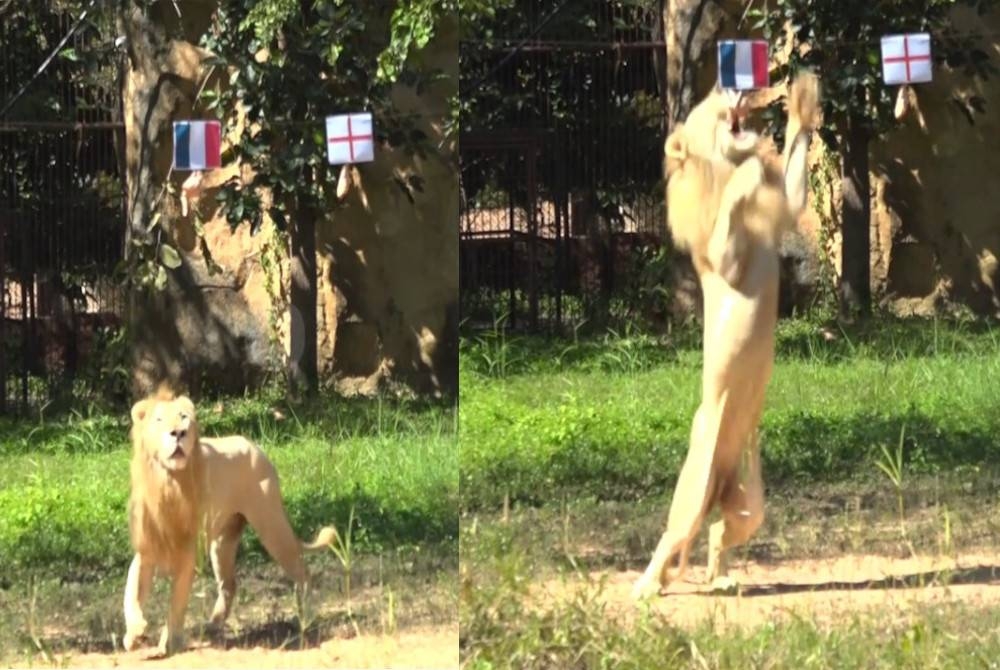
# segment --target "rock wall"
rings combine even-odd
[[[933,83],[916,86],[916,105],[893,132],[872,146],[871,259],[873,295],[889,308],[900,313],[931,313],[951,303],[961,303],[981,314],[1000,315],[1000,201],[992,194],[1000,179],[1000,76],[982,82],[960,72],[937,66]],[[696,102],[715,84],[716,72],[714,46],[717,39],[748,34],[738,27],[746,3],[729,0],[719,3],[706,0],[670,0],[664,10],[668,45],[668,86],[672,119],[682,119]],[[822,184],[823,194],[813,194],[812,202],[832,218],[833,226],[826,232],[816,211],[808,211],[799,223],[799,234],[786,239],[786,269],[795,269],[783,277],[783,292],[794,307],[807,307],[814,293],[809,284],[820,280],[821,259],[831,262],[835,273],[839,271],[839,234],[836,230],[839,207],[838,167],[834,164],[833,183]],[[968,9],[955,9],[954,19],[957,31],[985,35],[980,46],[989,54],[994,66],[1000,64],[1000,10],[980,17]],[[816,141],[811,162],[817,170],[830,160]],[[782,90],[777,88],[753,101],[760,106]]]
[[[412,88],[398,84],[391,93],[399,111],[415,111],[433,149],[423,160],[382,148],[373,162],[353,167],[351,186],[343,202],[331,207],[317,226],[319,361],[321,380],[334,381],[343,392],[373,392],[383,383],[400,381],[421,393],[453,393],[457,382],[458,210],[457,146],[443,133],[449,99],[457,90],[457,20],[438,27],[435,39],[417,56],[421,68],[441,70],[446,76],[417,94]],[[287,252],[266,221],[262,232],[252,236],[247,225],[231,229],[214,201],[215,188],[234,175],[251,176],[240,165],[206,173],[198,206],[210,262],[202,252],[192,216],[181,216],[178,195],[168,194],[161,205],[163,228],[181,251],[183,266],[171,272],[167,290],[135,296],[133,311],[137,394],[165,379],[196,389],[206,380],[215,388],[236,392],[262,383],[271,373],[280,372],[295,345],[288,339],[290,315],[285,304],[274,304],[267,283],[287,287],[287,260],[267,266],[267,258],[287,259]],[[203,74],[201,50],[195,46],[211,20],[214,2],[180,1],[181,19],[157,2],[148,16],[131,15],[123,22],[137,37],[151,34],[160,41],[132,60],[125,81],[127,154],[131,201],[148,203],[163,186],[171,161],[170,123],[175,119],[197,118],[191,107]],[[411,169],[423,179],[423,191],[409,200],[393,177]],[[148,223],[149,213],[140,204],[132,219],[135,230]],[[186,173],[170,177],[176,194]]]

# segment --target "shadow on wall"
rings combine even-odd
[[[887,259],[886,294],[890,297],[935,300],[942,298],[960,301],[979,314],[1000,314],[998,259],[1000,255],[1000,202],[995,195],[1000,182],[1000,115],[995,108],[1000,102],[1000,79],[977,82],[950,72],[938,72],[935,83],[919,90],[920,107],[927,129],[921,129],[914,109],[905,117],[902,126],[874,150],[873,171],[885,178],[883,197],[885,211],[872,210],[882,247],[876,253]],[[980,111],[970,101],[974,99],[989,101]]]
[[[170,287],[163,291],[148,290],[135,301],[133,325],[136,357],[135,388],[136,395],[148,393],[162,380],[195,393],[210,385],[215,392],[241,393],[260,384],[268,370],[274,368],[279,361],[268,361],[268,333],[254,315],[238,287],[219,284],[208,287],[199,284],[189,262],[185,262],[171,273]]]
[[[431,267],[447,266],[456,254],[437,257],[421,253],[415,247],[408,262],[392,262],[400,256],[386,247],[407,246],[407,240],[387,241],[378,236],[370,217],[352,220],[337,215],[320,247],[320,252],[329,258],[326,281],[336,289],[327,299],[343,298],[336,308],[336,322],[325,324],[334,334],[332,367],[336,376],[363,379],[377,384],[383,371],[410,385],[419,393],[450,394],[457,390],[458,364],[457,346],[458,336],[457,283],[435,280]],[[427,233],[439,235],[448,231],[436,230]]]

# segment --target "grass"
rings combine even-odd
[[[659,611],[621,603],[622,593],[612,594],[607,579],[630,569],[636,577],[650,556],[667,510],[663,500],[646,499],[636,502],[583,500],[534,507],[516,506],[508,513],[466,514],[462,524],[461,652],[465,668],[718,668],[741,667],[794,668],[980,667],[969,655],[971,649],[989,659],[1000,650],[1000,610],[993,597],[980,604],[947,597],[941,604],[904,608],[860,609],[839,617],[824,616],[824,605],[810,611],[802,606],[759,623],[734,627],[707,613],[701,623],[681,625]],[[911,480],[906,492],[908,533],[899,534],[895,492],[881,475],[864,482],[850,481],[769,492],[767,520],[755,538],[734,556],[732,567],[738,577],[744,560],[776,566],[799,560],[821,561],[852,553],[896,557],[990,555],[1000,538],[1000,480],[978,476],[921,477]],[[899,603],[918,591],[952,583],[983,583],[977,567],[975,577],[941,571],[932,575],[916,573],[866,588],[888,588]],[[692,563],[702,567],[707,559],[704,537],[693,546]],[[839,588],[823,585],[824,575],[811,575],[820,594],[835,594]],[[539,596],[541,584],[564,586],[554,595]]]
[[[465,510],[497,509],[507,500],[537,505],[547,498],[592,496],[604,499],[635,500],[670,489],[686,450],[691,418],[699,400],[701,355],[697,332],[689,329],[661,339],[629,334],[562,344],[490,334],[462,344],[460,459],[462,505]],[[770,484],[789,483],[802,478],[831,480],[872,471],[885,445],[895,446],[905,425],[904,461],[909,472],[929,474],[1000,461],[1000,414],[996,414],[992,381],[1000,372],[1000,332],[977,324],[891,321],[853,331],[837,331],[829,342],[818,324],[782,321],[778,339],[778,358],[762,423],[763,465]],[[501,373],[487,363],[501,356],[505,362]]]
[[[397,546],[453,541],[457,538],[457,490],[453,408],[385,400],[341,401],[303,408],[281,407],[285,419],[276,419],[272,404],[258,398],[228,401],[221,413],[212,406],[198,408],[205,435],[241,432],[256,440],[273,460],[281,476],[284,499],[293,525],[303,536],[330,522],[345,526],[353,507],[355,519],[353,542],[357,551],[375,552]],[[42,424],[7,423],[0,427],[0,482],[0,555],[11,569],[97,571],[126,566],[130,556],[126,516],[129,452],[126,418],[101,414],[86,417],[78,414]],[[251,534],[244,542],[244,554],[261,557],[263,550]]]
[[[604,608],[599,587],[543,610],[526,608],[505,582],[506,600],[492,604],[490,610],[463,611],[462,639],[463,667],[472,670],[583,668],[787,668],[791,669],[906,668],[949,668],[992,667],[1000,651],[1000,607],[978,608],[956,603],[917,609],[897,618],[870,612],[856,614],[830,627],[809,617],[791,618],[751,628],[721,631],[707,623],[693,630],[681,630],[660,617],[646,616],[624,627]],[[516,633],[505,621],[519,621]]]
[[[464,668],[784,668],[987,667],[1000,652],[1000,608],[993,601],[964,602],[959,598],[897,612],[859,610],[834,620],[809,610],[736,629],[708,620],[696,626],[679,626],[658,610],[620,606],[607,581],[623,570],[641,571],[661,533],[675,477],[686,451],[691,418],[700,399],[701,335],[693,324],[660,337],[628,332],[563,341],[517,336],[497,329],[465,338],[461,347],[460,448],[462,525],[461,650]],[[1000,536],[1000,424],[993,381],[1000,372],[1000,333],[989,322],[879,319],[854,328],[807,321],[781,321],[778,331],[776,364],[761,428],[768,515],[756,537],[733,558],[733,572],[747,559],[763,564],[858,555],[946,557],[992,554]],[[913,591],[972,577],[944,571],[870,586]],[[576,585],[561,595],[539,594],[540,585],[554,582]],[[705,565],[704,539],[691,552],[694,565]]]

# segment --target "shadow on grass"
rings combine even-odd
[[[237,633],[216,634],[213,638],[208,636],[214,647],[226,649],[246,649],[261,648],[279,650],[283,649],[292,650],[314,648],[331,639],[350,637],[355,635],[351,617],[345,613],[316,617],[304,633],[300,629],[297,619],[293,618],[274,619],[252,626],[244,628]],[[367,626],[369,617],[354,615],[353,622],[359,626]]]
[[[965,466],[977,466],[986,471],[1000,461],[1000,421],[993,415],[969,417],[960,429],[952,416],[931,414],[912,408],[900,408],[887,412],[864,412],[825,414],[819,409],[765,412],[761,438],[764,478],[768,487],[882,476],[874,463],[881,457],[881,446],[895,447],[904,426],[903,465],[907,474],[934,474]],[[484,458],[474,471],[463,462],[460,494],[463,511],[471,512],[500,509],[506,492],[510,503],[537,507],[562,498],[628,501],[663,495],[673,490],[687,446],[687,426],[661,432],[656,441],[637,442],[625,431],[603,431],[599,425],[577,440],[512,457],[507,449],[496,449],[496,456]]]
[[[973,567],[950,570],[935,570],[895,576],[888,576],[882,579],[861,581],[836,581],[812,583],[776,583],[741,587],[740,591],[741,597],[768,596],[807,592],[910,589],[931,586],[943,586],[969,584],[994,584],[1000,576],[1000,565],[981,565]],[[714,596],[711,592],[702,592],[703,595]]]
[[[1000,342],[1000,330],[995,322],[986,320],[881,317],[852,324],[836,323],[816,324],[805,321],[780,321],[777,332],[776,355],[780,358],[787,358],[833,362],[845,361],[860,355],[870,359],[886,361],[931,357],[944,355],[997,353]]]
[[[261,648],[273,650],[295,650],[315,648],[327,640],[354,637],[354,626],[345,612],[336,615],[316,617],[303,634],[296,618],[276,618],[243,628],[235,633],[230,630],[213,630],[208,626],[204,627],[200,643],[194,629],[188,631],[188,651],[195,651],[206,646],[218,649],[248,649]],[[83,634],[46,637],[39,641],[49,653],[61,654],[70,652],[103,654],[108,655],[121,652],[120,639],[113,642],[110,638]],[[156,649],[158,630],[151,629],[139,648],[149,656],[148,660],[157,660]],[[362,627],[370,624],[369,617],[354,615],[354,623]]]
[[[487,377],[564,373],[569,370],[629,373],[677,364],[681,352],[699,352],[702,347],[701,325],[694,321],[675,327],[669,335],[656,335],[643,331],[629,330],[573,338],[518,334],[503,331],[463,334],[460,347],[462,369]],[[820,363],[837,363],[861,357],[871,360],[887,361],[961,354],[1000,354],[1000,328],[995,321],[987,319],[896,317],[885,315],[852,324],[813,318],[780,320],[777,327],[775,348],[778,359],[808,360]],[[502,372],[498,372],[498,360],[503,360]]]

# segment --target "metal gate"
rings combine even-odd
[[[664,224],[661,161],[666,115],[662,0],[593,0],[556,3],[522,0],[472,29],[473,33],[460,44],[462,101],[460,247],[462,320],[466,327],[490,326],[502,319],[507,327],[556,331],[586,326],[602,327],[634,316],[639,303],[644,266],[659,252]]]
[[[123,133],[111,17],[93,10],[81,20],[82,7],[75,3],[33,0],[8,5],[0,21],[0,105],[11,107],[0,117],[0,414],[19,414],[61,400],[80,400],[83,394],[100,394],[100,380],[89,367],[103,340],[120,325],[124,304],[123,291],[114,274],[123,253],[123,194],[120,160]]]

